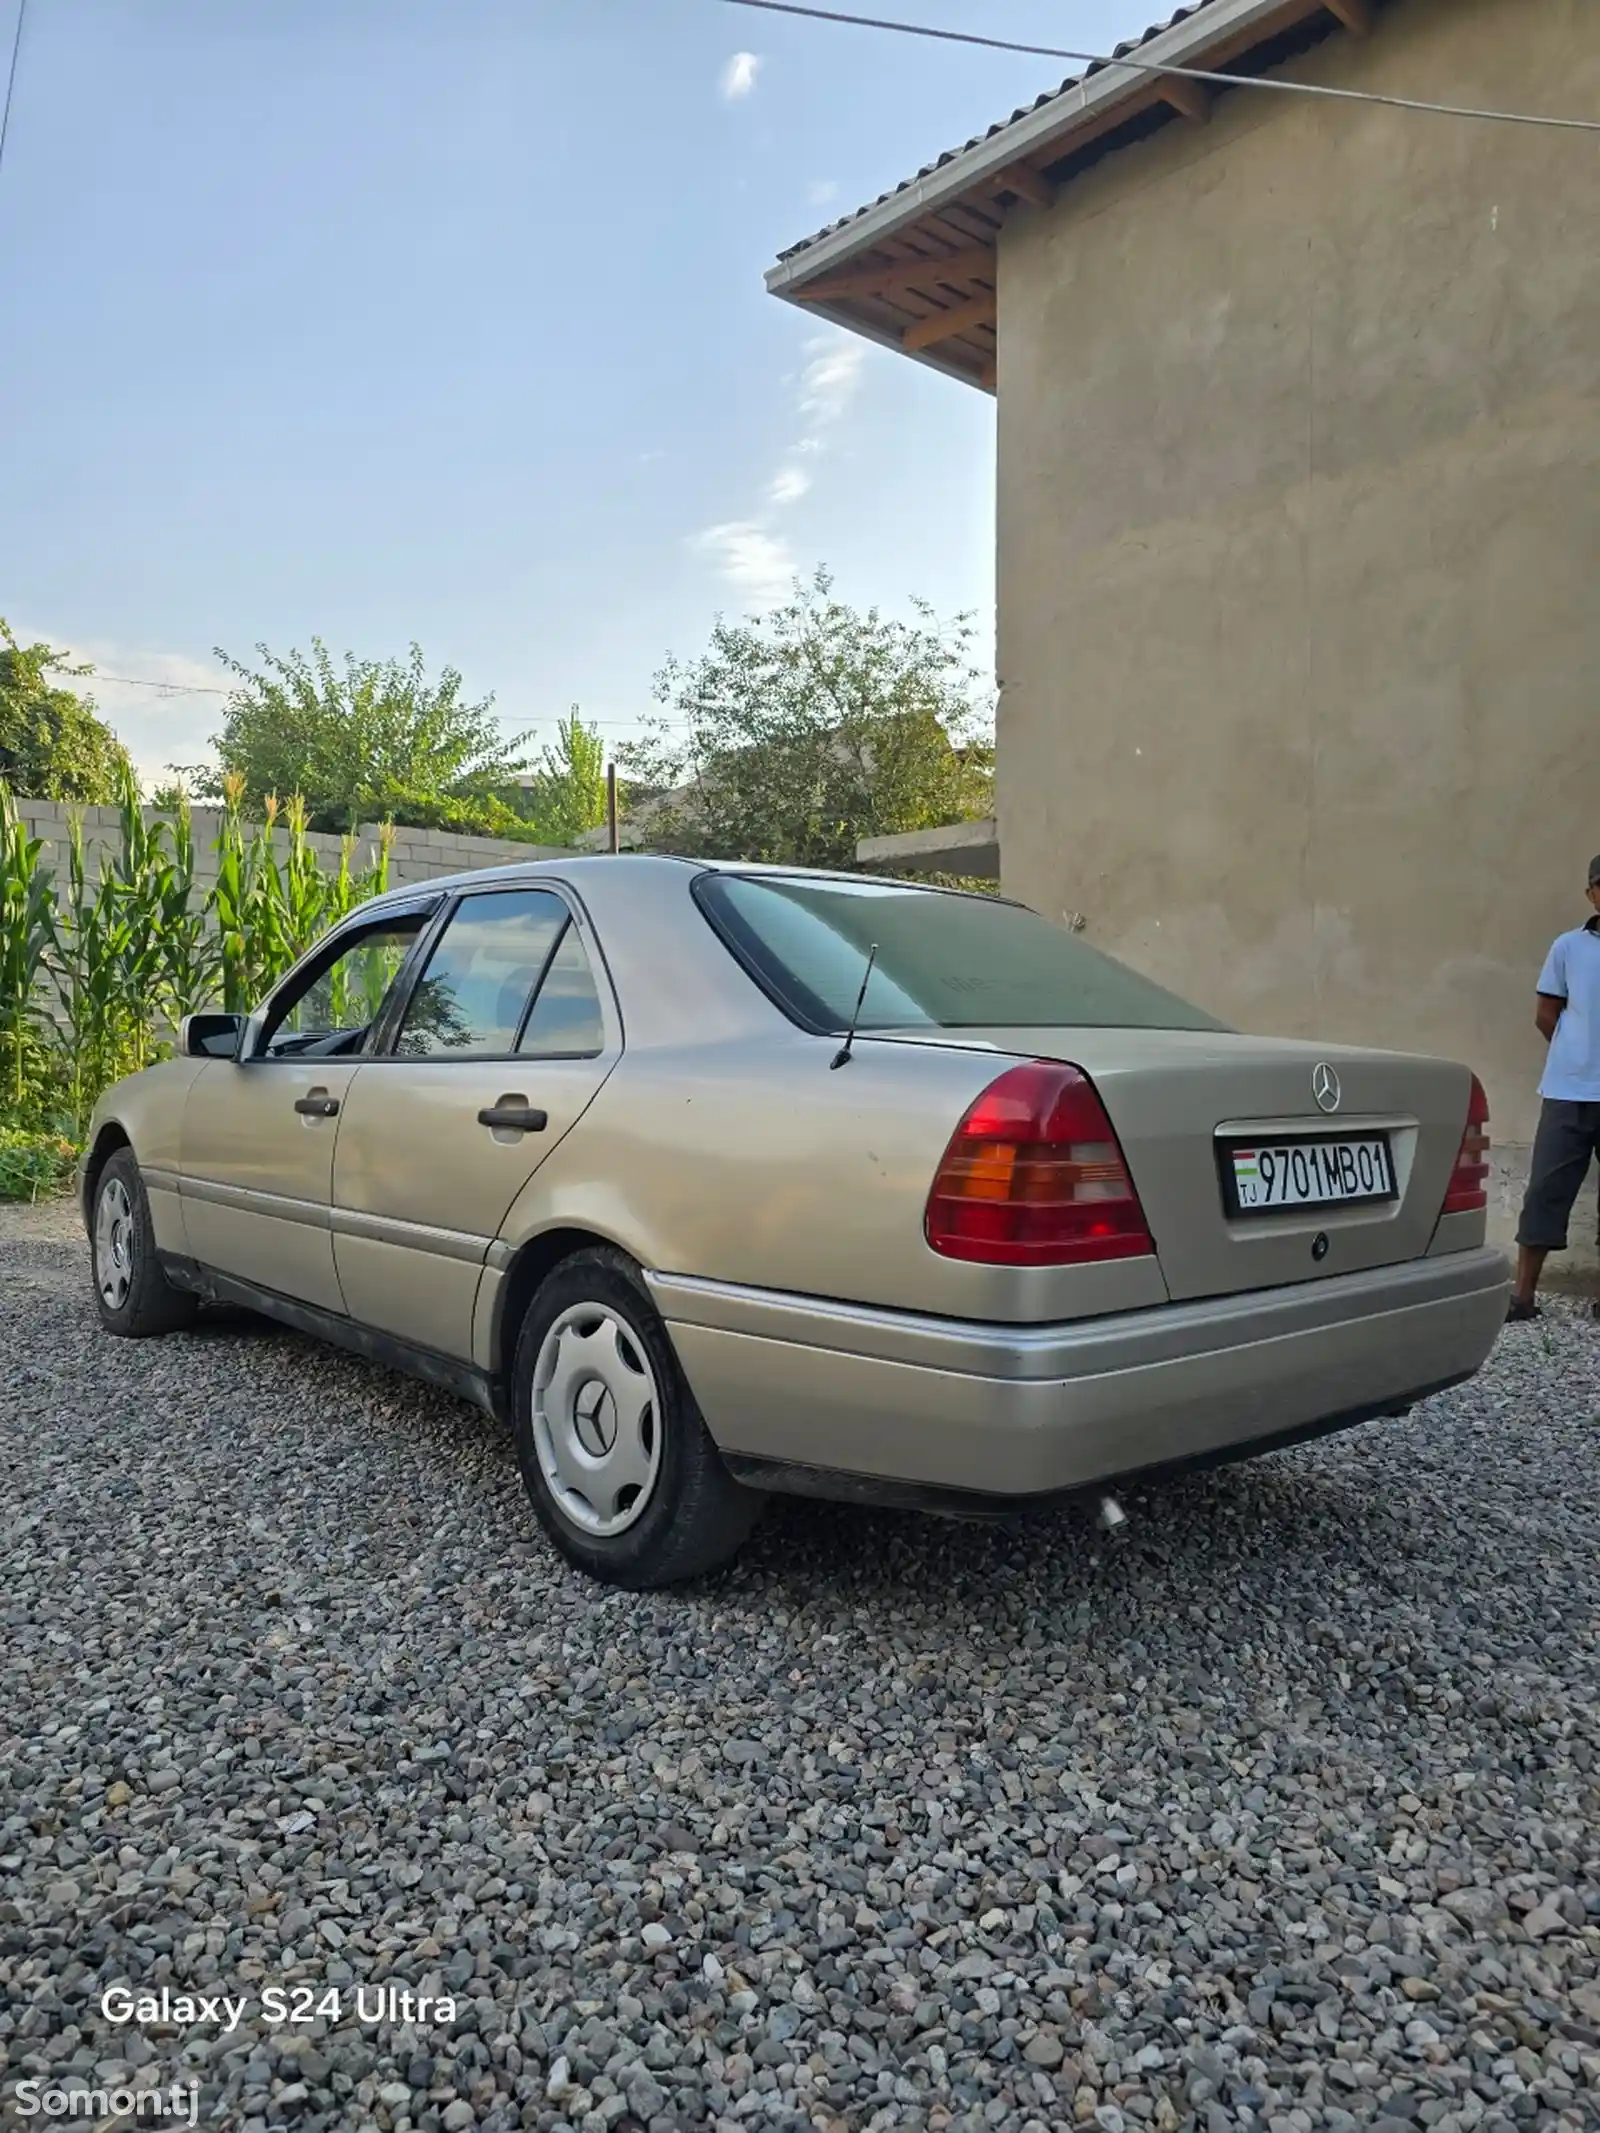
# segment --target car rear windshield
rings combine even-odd
[[[1002,1027],[1121,1027],[1218,1030],[1227,1026],[1024,907],[995,898],[865,881],[720,873],[701,876],[695,891],[702,908],[733,951],[792,1018],[815,1030],[840,1031],[849,1025],[872,946],[877,950],[857,1025],[864,1030]]]

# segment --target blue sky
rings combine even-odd
[[[414,639],[542,739],[572,701],[623,741],[666,654],[699,650],[716,613],[765,605],[790,572],[826,562],[845,597],[901,610],[912,593],[991,622],[993,403],[985,396],[815,322],[764,294],[761,274],[780,248],[871,197],[1061,78],[1065,65],[772,17],[707,0],[31,0],[0,187],[1,609],[21,631],[75,647],[109,674],[217,687],[213,650],[308,644],[386,656]],[[1099,49],[1153,19],[1139,0],[903,0],[882,11],[1029,40]],[[221,701],[100,682],[92,686],[146,774],[201,753]],[[0,70],[9,54],[18,0],[0,0]]]

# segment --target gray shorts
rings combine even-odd
[[[1567,1249],[1569,1219],[1595,1157],[1600,1154],[1600,1104],[1544,1099],[1531,1158],[1529,1182],[1516,1240],[1520,1247],[1556,1251]]]

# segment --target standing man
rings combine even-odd
[[[1589,867],[1588,899],[1597,914],[1553,943],[1538,982],[1536,1025],[1550,1049],[1539,1092],[1543,1101],[1530,1167],[1530,1179],[1517,1236],[1518,1260],[1508,1319],[1527,1320],[1540,1315],[1535,1295],[1547,1252],[1566,1249],[1568,1221],[1600,1145],[1600,855]],[[1600,1317],[1599,1298],[1593,1310]]]

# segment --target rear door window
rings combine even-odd
[[[539,1057],[593,1056],[604,1047],[604,1027],[600,998],[590,962],[575,923],[569,920],[549,961],[517,1046],[520,1055]]]
[[[449,919],[407,1004],[395,1050],[404,1057],[503,1057],[515,1054],[531,1001],[570,920],[564,900],[547,890],[522,889],[465,896]]]

